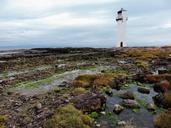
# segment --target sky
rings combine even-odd
[[[171,45],[171,0],[0,0],[0,48],[17,47],[29,48],[30,47],[108,47],[112,47],[116,46],[117,42],[117,24],[115,20],[116,16],[116,12],[121,8],[127,9],[128,18],[127,27],[127,46],[154,46]]]

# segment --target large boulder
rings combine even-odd
[[[101,111],[102,110],[106,102],[106,98],[102,95],[98,93],[93,93],[89,92],[75,97],[71,100],[72,104],[73,102],[75,106],[77,109],[83,110],[81,111],[86,112]]]
[[[127,100],[123,100],[121,103],[124,107],[133,109],[136,108],[140,108],[140,106],[137,101],[128,99]]]

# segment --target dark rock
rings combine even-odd
[[[125,107],[133,109],[136,108],[140,108],[140,106],[137,101],[128,99],[126,100],[124,100],[120,103]]]
[[[171,84],[168,82],[170,81],[164,80],[162,81],[161,81],[155,84],[154,86],[154,90],[157,92],[162,92],[163,93],[169,90],[170,88],[171,90]]]
[[[120,76],[120,77],[113,79],[112,84],[111,82],[111,87],[114,89],[121,90],[119,89],[123,86],[121,85],[127,81],[127,77],[123,76]]]
[[[89,112],[98,111],[102,110],[102,109],[104,106],[106,102],[106,98],[102,95],[98,93],[91,93],[90,92],[74,97],[71,101],[73,104],[74,102],[75,107],[78,109],[82,110],[84,112]]]
[[[157,94],[157,95],[153,97],[154,102],[157,106],[161,107],[162,105],[162,104],[164,97],[162,94]]]
[[[106,90],[105,92],[108,96],[112,97],[113,96],[113,92],[110,90]]]
[[[124,107],[118,104],[115,104],[113,110],[114,113],[116,114],[120,114],[124,109]]]
[[[120,94],[120,97],[123,99],[134,99],[135,97],[134,98],[134,93],[130,91],[128,91],[122,94]]]
[[[158,72],[158,74],[165,74],[169,72],[165,69],[159,69]]]
[[[143,87],[138,87],[138,92],[146,94],[149,94],[150,93],[150,89]]]
[[[137,81],[142,83],[145,82],[145,78],[144,80],[145,74],[141,73],[137,73],[139,74],[134,75],[132,79],[134,80],[132,81]]]

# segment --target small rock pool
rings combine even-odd
[[[106,115],[101,115],[98,120],[97,122],[100,123],[106,121],[108,125],[107,127],[112,128],[116,126],[117,121],[119,121],[132,122],[136,127],[137,128],[154,128],[153,123],[153,122],[155,115],[151,112],[147,110],[145,105],[148,103],[153,103],[153,101],[152,97],[156,95],[157,94],[150,85],[146,84],[144,86],[150,89],[150,93],[149,94],[145,94],[138,92],[138,87],[135,83],[133,84],[126,85],[129,86],[125,88],[118,91],[119,90],[112,90],[113,94],[113,96],[112,97],[108,96],[105,97],[107,97],[106,110],[105,109]],[[122,100],[119,96],[119,95],[124,93],[128,91],[133,92],[135,97],[135,100],[141,102],[140,104],[141,108],[139,109],[130,109],[126,108],[118,115],[114,114],[113,109],[115,104],[120,104]]]

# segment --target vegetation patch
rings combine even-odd
[[[6,128],[5,125],[4,126],[6,119],[7,121],[7,116],[3,115],[0,115],[0,128]]]
[[[158,128],[171,128],[171,112],[164,112],[160,114],[159,114],[154,122],[155,127]]]
[[[79,88],[73,88],[75,89],[71,92],[75,95],[78,95],[86,93],[86,89],[81,87],[77,87]]]
[[[78,76],[72,83],[73,86],[76,87],[81,87],[86,88],[91,87],[95,88],[102,87],[110,87],[114,79],[116,79],[122,76],[126,76],[126,74],[124,73],[106,73],[102,74],[87,74]]]
[[[67,105],[58,109],[52,118],[47,120],[44,124],[44,128],[91,128],[91,127],[93,123],[93,119],[89,116],[84,114],[80,111],[76,109],[73,105],[69,104],[70,105]]]
[[[100,115],[96,112],[92,112],[90,115],[91,118],[97,119],[99,116]]]

